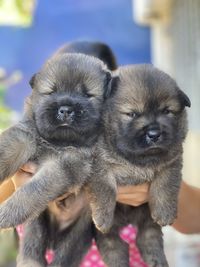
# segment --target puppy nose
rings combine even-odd
[[[58,114],[61,119],[69,116],[73,116],[74,115],[74,111],[72,107],[68,106],[61,106],[58,110]]]
[[[150,140],[155,142],[156,141],[158,140],[161,134],[161,133],[160,129],[150,129],[147,131],[147,135],[149,139],[150,137]]]

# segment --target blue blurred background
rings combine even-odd
[[[24,99],[30,92],[29,80],[34,73],[38,71],[46,59],[59,47],[65,43],[77,40],[88,40],[105,42],[112,48],[120,65],[139,63],[152,63],[175,78],[179,86],[191,99],[192,107],[188,112],[189,128],[189,133],[184,146],[184,155],[183,178],[187,183],[200,187],[200,166],[199,162],[200,154],[200,57],[199,49],[200,43],[200,0],[165,0],[161,1],[149,0],[39,0],[0,0],[0,131],[19,120],[23,107]],[[184,237],[171,228],[167,228],[164,234],[165,244],[165,250],[171,267],[200,267],[200,237],[195,235]],[[11,267],[15,266],[16,249],[17,245],[14,241],[13,233],[0,233],[0,267]]]
[[[150,62],[150,33],[149,28],[136,25],[133,20],[132,5],[131,0],[103,0],[99,1],[89,0],[61,0],[57,1],[39,0],[35,8],[32,26],[26,28],[13,26],[0,26],[0,67],[4,68],[8,74],[16,70],[20,70],[24,77],[12,87],[8,88],[5,99],[5,103],[14,110],[22,111],[24,99],[30,92],[28,82],[30,78],[41,66],[44,62],[59,46],[68,41],[77,40],[99,40],[108,43],[115,53],[119,64],[125,64]]]

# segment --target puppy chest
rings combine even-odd
[[[150,182],[154,179],[155,175],[155,171],[151,168],[140,168],[135,166],[129,165],[128,166],[124,165],[126,166],[116,166],[114,170],[113,174],[115,177],[118,185],[134,185],[141,184],[146,182]]]
[[[35,154],[33,158],[31,159],[38,163],[40,163],[44,162],[49,159],[56,159],[61,158],[69,152],[70,154],[70,148],[63,146],[64,147],[58,146],[56,146],[47,142],[39,140],[39,141],[37,144],[37,149]]]

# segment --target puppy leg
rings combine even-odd
[[[91,181],[88,185],[86,189],[90,203],[92,211],[92,217],[97,229],[103,233],[104,233],[108,232],[112,225],[113,221],[113,219],[116,203],[117,187],[115,179],[110,175],[106,173],[101,173],[97,175],[96,174],[92,177]]]
[[[158,174],[158,177],[151,183],[150,188],[149,207],[150,205],[151,215],[154,221],[158,223],[159,225],[163,226],[172,224],[175,219],[177,215],[177,210],[178,194],[180,186],[181,178],[181,163],[177,162],[171,166],[170,166],[160,174]]]
[[[34,138],[27,132],[26,131],[19,128],[19,125],[16,125],[3,132],[0,136],[0,182],[11,176],[25,163],[34,155],[36,150],[36,146],[34,140]]]
[[[163,247],[163,243],[161,227],[158,224],[154,223],[148,210],[148,206],[146,205],[147,206],[142,208],[142,217],[140,217],[140,222],[138,225],[138,231],[137,238],[136,242],[139,249],[144,260],[148,265],[150,267],[168,267],[168,265],[164,252]]]
[[[77,155],[77,160],[72,162],[70,158],[53,158],[46,161],[30,181],[21,187],[7,200],[0,206],[0,227],[5,228],[12,227],[22,223],[28,219],[30,220],[38,216],[41,212],[45,210],[49,202],[55,199],[61,195],[67,192],[74,192],[83,186],[83,184],[87,178],[88,169],[90,164],[84,163],[83,159],[79,160],[79,158]]]
[[[68,266],[73,267],[79,267],[81,261],[91,245],[92,241],[92,233],[91,216],[90,212],[86,211],[84,215],[83,213],[78,220],[72,225],[67,229],[58,233],[57,234],[54,240],[54,247],[55,257],[53,262],[48,267],[64,267]]]
[[[103,259],[107,266],[112,267],[129,267],[129,248],[127,243],[126,243],[120,238],[119,233],[119,228],[114,225],[111,229],[109,233],[105,234],[103,234],[97,230],[96,233],[96,237],[95,237],[97,245]]]
[[[47,236],[46,220],[44,212],[40,217],[36,219],[29,224],[25,224],[25,230],[23,240],[21,241],[19,254],[17,258],[17,267],[43,267],[47,266],[45,259],[45,253],[47,246],[47,242],[48,234]]]

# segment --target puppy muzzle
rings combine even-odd
[[[62,122],[66,122],[64,121],[72,122],[74,120],[75,116],[75,112],[73,108],[74,107],[65,106],[61,106],[58,110],[57,119],[61,121]]]

